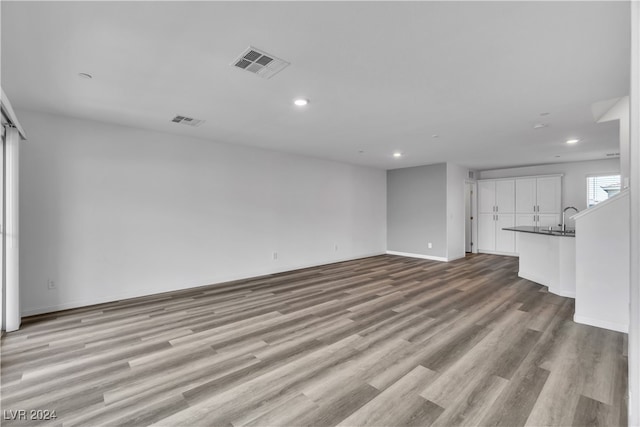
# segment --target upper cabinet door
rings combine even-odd
[[[556,213],[561,212],[561,176],[556,176],[554,177],[545,177],[537,178],[537,200],[538,212],[542,214],[545,213]]]
[[[534,213],[536,204],[536,178],[523,178],[521,179],[516,179],[516,213]]]
[[[495,181],[478,181],[478,213],[495,213]]]
[[[499,180],[495,181],[496,191],[496,204],[498,213],[515,213],[515,179],[509,179],[507,180]]]

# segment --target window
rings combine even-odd
[[[590,207],[594,206],[599,203],[620,192],[620,175],[607,175],[605,176],[593,176],[587,177],[587,206]]]

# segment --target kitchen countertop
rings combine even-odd
[[[503,228],[503,230],[511,231],[515,231],[529,233],[553,236],[571,237],[575,237],[575,229],[567,229],[565,232],[558,228],[554,228],[550,231],[548,227],[524,226],[519,226],[515,227],[511,227]]]

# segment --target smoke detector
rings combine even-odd
[[[194,127],[200,126],[203,122],[204,124],[205,120],[201,120],[188,117],[179,115],[176,115],[172,120],[173,123],[178,123]]]
[[[291,64],[273,55],[265,52],[251,46],[250,46],[231,64],[235,67],[252,73],[266,79],[270,78]]]

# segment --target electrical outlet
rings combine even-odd
[[[54,280],[50,279],[48,279],[47,284],[47,288],[50,290],[56,289],[56,284]]]
[[[277,260],[278,258],[278,254],[277,252],[273,252],[272,256],[273,260]]]
[[[428,243],[428,247],[430,250],[433,246],[431,242]]]

